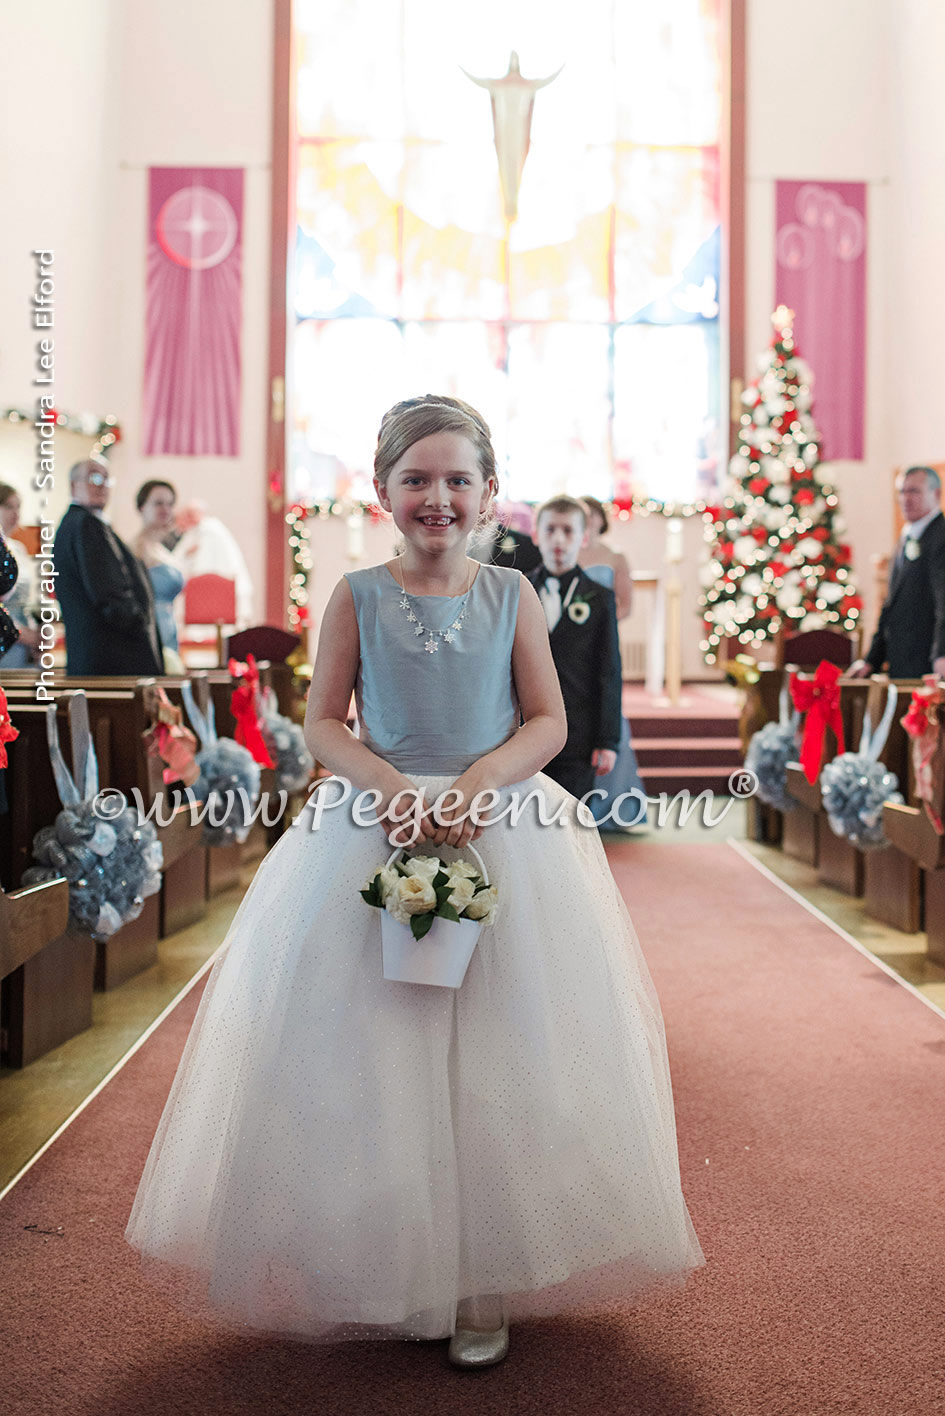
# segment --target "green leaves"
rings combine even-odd
[[[437,916],[433,911],[421,914],[413,915],[410,919],[410,925],[413,936],[417,940],[423,939],[432,927],[434,920]]]
[[[383,908],[384,904],[380,887],[380,872],[378,872],[370,882],[367,887],[360,890],[361,897],[370,905],[379,908]]]

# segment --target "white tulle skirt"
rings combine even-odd
[[[659,1004],[596,831],[575,823],[573,798],[541,774],[513,790],[543,789],[549,807],[566,802],[565,824],[540,827],[533,813],[488,827],[477,844],[501,898],[497,922],[483,930],[461,990],[385,982],[382,973],[379,914],[357,892],[389,852],[382,829],[356,827],[346,807],[327,812],[316,831],[310,807],[261,864],[212,971],[148,1159],[127,1228],[128,1241],[211,1312],[230,1321],[309,1339],[391,1336],[440,1337],[452,1332],[458,1300],[501,1293],[511,1317],[565,1310],[678,1281],[704,1261],[680,1189],[672,1094]],[[414,777],[435,794],[449,777]]]

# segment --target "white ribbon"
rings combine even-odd
[[[877,761],[886,743],[898,702],[898,689],[895,683],[889,682],[887,689],[887,702],[882,718],[875,732],[872,732],[870,716],[868,711],[865,712],[859,747],[859,754],[865,756],[872,761]]]
[[[181,683],[181,694],[190,722],[200,741],[201,748],[207,748],[218,740],[215,726],[215,713],[212,697],[208,697],[207,714],[203,713],[197,706],[190,681],[185,679]]]

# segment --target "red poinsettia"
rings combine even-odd
[[[811,488],[801,488],[795,494],[794,500],[800,505],[810,505],[815,499],[815,494]]]
[[[762,476],[758,476],[751,479],[748,484],[749,491],[756,495],[763,495],[771,485],[767,478]]]
[[[817,526],[810,533],[812,537],[820,541],[825,542],[829,540],[830,532],[828,528],[824,526]]]

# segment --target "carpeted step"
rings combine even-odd
[[[642,738],[694,738],[699,737],[730,738],[736,729],[737,719],[730,717],[682,717],[663,716],[657,713],[631,714],[629,718],[632,736],[636,742]]]
[[[671,796],[685,789],[694,793],[706,790],[717,795],[730,795],[729,784],[731,774],[740,771],[740,764],[736,763],[728,766],[708,767],[683,765],[646,767],[641,764],[641,776],[648,796],[655,797],[665,792]]]
[[[668,737],[654,738],[644,737],[633,740],[638,763],[642,770],[659,766],[725,767],[730,770],[741,763],[741,744],[737,737],[718,738],[712,737]]]

